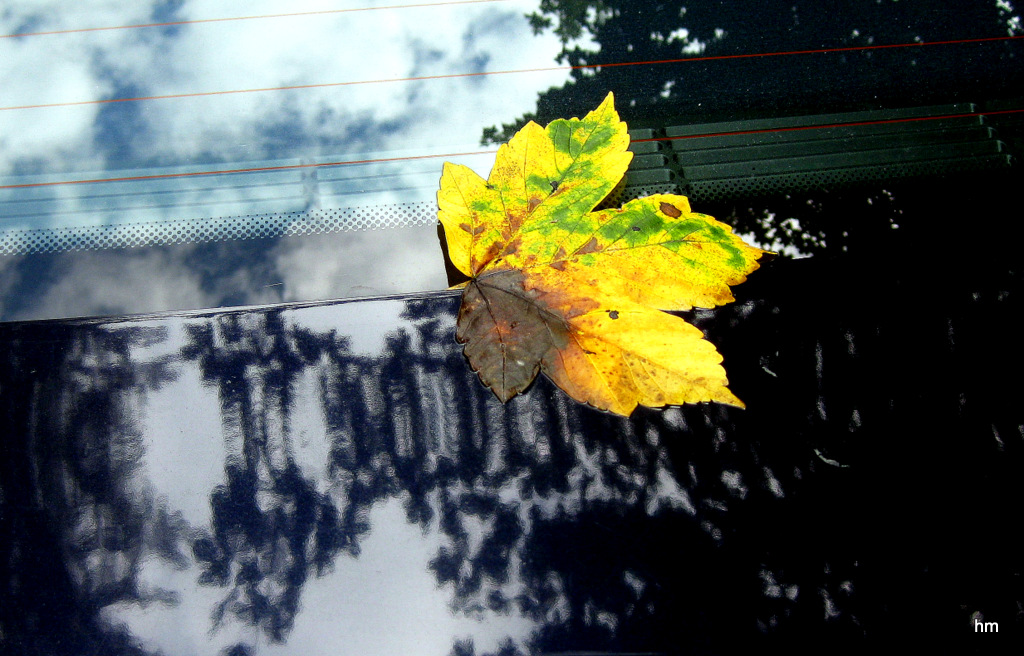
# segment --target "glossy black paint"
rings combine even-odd
[[[738,289],[736,304],[691,317],[721,349],[733,388],[749,409],[706,406],[637,411],[628,421],[578,406],[544,380],[503,406],[470,373],[453,336],[458,297],[446,294],[133,319],[7,324],[0,327],[3,452],[0,488],[4,574],[3,641],[10,653],[308,653],[310,641],[335,654],[387,648],[398,626],[412,627],[423,653],[732,653],[769,639],[842,652],[906,635],[921,646],[984,653],[995,640],[1020,640],[1023,561],[1015,539],[1024,448],[1014,375],[1024,360],[1016,334],[1023,286],[1011,239],[988,241],[986,249],[940,249],[949,233],[912,221],[901,235],[869,252],[767,264]],[[146,612],[183,626],[157,639]],[[428,610],[396,617],[393,610],[414,597]],[[1000,636],[976,634],[977,619],[998,623]],[[400,553],[382,566],[382,534]],[[938,200],[921,215],[938,216]]]

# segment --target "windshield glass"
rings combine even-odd
[[[553,60],[561,45],[554,35],[534,35],[524,14],[536,7],[510,0],[461,0],[453,2],[327,6],[320,2],[274,3],[84,3],[71,7],[48,2],[20,3],[0,14],[0,240],[4,319],[128,312],[358,296],[446,287],[436,232],[434,200],[442,161],[461,161],[486,171],[492,148],[480,147],[481,128],[534,109],[537,91],[567,82],[570,71]]]
[[[728,3],[484,0],[398,4],[306,2],[287,4],[202,2],[88,3],[22,2],[0,13],[0,320],[117,314],[368,296],[444,288],[448,284],[436,228],[436,191],[443,161],[464,162],[485,176],[497,147],[530,117],[542,122],[587,113],[611,90],[635,140],[632,184],[638,192],[667,191],[712,204],[696,208],[731,221],[760,244],[792,254],[810,254],[827,239],[790,205],[737,207],[735,201],[857,179],[877,179],[961,169],[933,165],[970,160],[975,169],[1006,164],[1012,130],[995,137],[981,130],[1020,113],[1022,27],[1018,11],[1006,0],[961,3],[954,12],[943,2],[763,3],[753,7]],[[893,168],[922,125],[948,129],[910,157],[913,171]],[[791,145],[794,129],[829,146]],[[782,139],[781,150],[743,153],[744,148]],[[871,135],[821,131],[873,124]],[[763,122],[781,117],[809,117],[794,123]]]

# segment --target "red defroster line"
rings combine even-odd
[[[262,167],[147,175],[31,183],[0,185],[0,189],[10,189],[113,182],[138,181],[177,178],[302,169],[432,159],[491,154],[497,150],[487,150],[400,157],[370,159]],[[1024,109],[1001,110],[933,116],[829,124],[783,128],[769,128],[757,130],[747,130],[633,140],[633,143],[703,138],[723,136],[820,129],[909,122],[1020,113],[1024,113]]]
[[[755,53],[698,57],[642,62],[630,62],[580,66],[572,68],[594,68],[669,63],[711,61],[733,59],[797,55],[816,54],[917,47],[1006,41],[1024,39],[1024,34],[1015,36],[985,37],[976,38],[909,43],[838,47],[790,51],[781,51],[766,53]]]
[[[931,116],[875,120],[871,121],[850,122],[777,128],[770,128],[684,135],[669,137],[658,137],[646,139],[634,139],[632,143],[668,141],[726,136],[756,134],[823,129],[901,123],[947,119],[998,115],[1005,114],[1024,113],[1024,109],[1011,109],[1009,110],[981,111],[977,112]]]
[[[573,68],[566,66],[501,71],[437,75],[326,83],[260,88],[174,94],[138,97],[80,101],[0,107],[0,111],[11,110],[48,108],[155,100],[174,99],[263,92],[308,89],[383,83],[416,81],[496,75],[565,70]]]
[[[509,70],[379,79],[273,87],[159,95],[12,106],[0,106],[0,111],[62,107],[156,100],[189,98],[236,94],[334,87],[358,85],[432,80],[568,70],[596,69],[617,67],[700,62],[735,59],[817,54],[915,47],[1007,41],[1024,39],[1024,36],[1006,36],[926,42],[828,48],[809,50],[710,56],[634,62],[619,62],[570,66],[559,66]]]
[[[13,189],[67,185],[138,181],[248,173],[282,171],[290,170],[392,162],[467,156],[494,153],[495,149],[479,151],[385,158],[288,165],[204,171],[117,177],[30,183],[6,185],[0,185],[0,189]]]
[[[508,0],[453,0],[453,1],[371,7],[311,11],[274,14],[174,21],[144,24],[73,29],[0,35],[0,39],[5,38],[17,38],[37,36],[44,36],[90,32],[174,26],[209,23],[308,16],[382,10],[417,8],[453,5],[473,4],[491,2],[503,2]]]

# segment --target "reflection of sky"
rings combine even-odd
[[[449,654],[454,641],[472,638],[476,648],[496,651],[500,642],[512,636],[522,642],[535,626],[523,617],[485,612],[486,618],[451,614],[447,608],[452,591],[439,585],[427,565],[443,541],[436,530],[425,533],[406,521],[401,498],[391,498],[374,506],[367,518],[372,531],[360,541],[360,557],[339,556],[331,572],[322,578],[311,577],[303,587],[301,609],[285,644],[269,644],[259,629],[230,620],[211,634],[209,611],[225,596],[222,588],[197,586],[198,567],[176,570],[160,559],[147,559],[139,575],[140,587],[172,590],[179,594],[180,605],[117,602],[102,611],[107,622],[126,625],[143,646],[155,653],[214,655],[239,642],[255,648],[253,653],[347,656],[391,656],[397,654]]]
[[[311,576],[302,587],[300,611],[285,643],[270,645],[260,630],[228,616],[224,624],[211,632],[211,610],[225,597],[224,587],[196,585],[202,568],[190,557],[185,567],[177,567],[155,554],[144,555],[138,577],[139,590],[175,594],[175,603],[119,601],[103,608],[104,621],[125,627],[152,653],[214,655],[237,643],[249,644],[258,654],[349,654],[361,656],[403,654],[447,654],[455,640],[471,639],[478,650],[497,651],[500,642],[510,637],[522,643],[537,626],[519,613],[499,614],[485,609],[470,615],[450,611],[452,585],[439,586],[428,564],[447,540],[438,527],[441,514],[437,511],[425,531],[409,522],[404,511],[405,492],[375,504],[366,519],[371,531],[360,539],[358,558],[342,552],[324,577]],[[238,439],[233,426],[225,425],[216,387],[203,384],[198,363],[175,358],[174,379],[137,399],[145,452],[132,487],[150,491],[193,530],[208,530],[211,525],[211,490],[225,483],[225,462]],[[354,355],[372,358],[384,354],[383,338],[398,326],[412,327],[400,318],[406,303],[395,300],[311,307],[286,314],[286,324],[319,333],[343,327]],[[289,438],[291,454],[303,477],[311,481],[319,493],[330,495],[337,482],[328,469],[330,442],[320,387],[320,372],[314,367],[305,370],[295,384]],[[174,355],[187,341],[183,325],[205,320],[131,322],[136,328],[159,327],[166,330],[166,339],[132,349],[133,365],[140,367]]]
[[[233,505],[232,517],[215,519],[216,499],[248,448],[260,452],[255,500],[269,522],[277,511],[298,515],[286,490],[274,488],[265,467],[280,467],[285,458],[316,495],[328,499],[339,512],[360,502],[353,491],[351,476],[375,476],[363,467],[338,464],[338,414],[367,402],[382,413],[406,413],[410,402],[379,399],[378,393],[402,382],[378,371],[383,380],[363,380],[373,400],[339,397],[335,407],[326,399],[333,388],[330,358],[324,356],[298,367],[288,390],[287,420],[268,387],[283,360],[246,359],[275,337],[335,334],[347,343],[345,355],[371,364],[395,356],[386,340],[402,330],[413,340],[406,358],[458,348],[450,338],[455,318],[442,302],[417,319],[404,299],[322,304],[281,311],[281,333],[267,329],[262,312],[238,313],[239,329],[248,336],[236,342],[219,329],[214,337],[212,361],[248,361],[241,375],[210,365],[208,371],[189,351],[190,329],[226,323],[203,316],[111,321],[104,329],[160,336],[131,342],[126,371],[166,366],[169,370],[160,385],[121,390],[127,421],[139,434],[138,467],[115,467],[124,474],[112,486],[133,490],[125,514],[140,520],[126,530],[138,544],[137,569],[127,574],[139,596],[125,595],[100,603],[104,624],[122,627],[150,653],[215,655],[236,644],[250,645],[252,654],[448,654],[456,641],[471,642],[478,653],[496,653],[507,640],[525,646],[544,622],[512,602],[504,611],[475,603],[498,593],[505,599],[535,599],[540,594],[527,573],[543,552],[531,552],[531,536],[537,525],[583,515],[593,507],[630,508],[644,488],[643,512],[650,517],[681,511],[695,517],[697,505],[677,478],[663,444],[649,452],[657,463],[634,470],[622,463],[616,469],[632,482],[606,477],[608,445],[582,441],[576,421],[565,415],[559,429],[537,414],[529,401],[502,406],[486,393],[487,410],[467,427],[452,412],[452,381],[444,371],[428,373],[417,363],[416,390],[424,417],[447,415],[450,421],[431,420],[431,426],[412,427],[426,452],[414,464],[422,473],[409,480],[381,470],[388,483],[362,518],[369,531],[359,536],[357,556],[344,548],[331,556],[330,566],[319,576],[307,562],[295,620],[281,644],[270,643],[264,630],[230,612],[216,625],[212,615],[235,585],[200,585],[204,567],[192,541],[244,520],[245,510]],[[550,459],[553,440],[570,439],[572,457],[550,464],[567,483],[542,491],[525,471],[504,477],[503,439],[535,445],[536,453]],[[455,582],[441,578],[433,562],[462,535],[467,542],[464,569],[488,553],[507,567],[508,577],[484,571],[481,589],[467,598]],[[458,443],[482,428],[486,421],[488,461],[466,465],[473,481],[438,473],[449,466],[461,467]],[[81,563],[79,581],[103,580],[119,574],[110,557]],[[557,576],[545,582],[555,586],[545,618],[568,617],[570,604]],[[226,388],[250,398],[256,418],[246,435]],[[404,442],[396,432],[362,444],[373,460],[391,457],[387,441]],[[264,568],[260,589],[272,594],[287,557]],[[431,509],[423,523],[409,517],[408,508],[418,493]],[[253,547],[243,540],[232,558],[233,576]],[[440,322],[441,345],[417,329],[425,323]],[[523,532],[503,547],[493,538],[513,525]],[[647,583],[641,576],[624,572],[624,579],[639,590]],[[404,487],[413,480],[434,481],[426,492]],[[480,498],[492,498],[498,508],[481,513]],[[670,425],[684,422],[679,409],[667,411]],[[84,361],[103,360],[102,354],[85,347]],[[457,508],[457,530],[443,508]],[[161,533],[162,517],[169,517],[170,533]],[[500,517],[513,518],[503,530]],[[466,374],[460,361],[456,379]],[[608,614],[611,629],[618,619]]]
[[[566,70],[522,74],[395,81],[410,78],[551,67],[560,44],[552,37],[533,37],[523,15],[534,3],[498,1],[193,23],[169,28],[156,27],[29,36],[3,39],[4,107],[35,107],[4,111],[0,172],[53,171],[99,172],[118,169],[351,154],[397,156],[477,147],[481,128],[533,108],[536,92],[566,80]],[[1,32],[68,30],[153,22],[153,11],[136,6],[83,13],[32,9],[32,3],[19,3],[0,19]],[[282,7],[276,3],[184,3],[172,14],[175,21],[196,21],[276,13]],[[325,9],[320,2],[289,3],[294,14]],[[176,97],[123,103],[94,103],[120,97]],[[305,85],[328,85],[288,90],[224,93]],[[86,103],[72,106],[38,107],[60,103]]]
[[[443,160],[463,161],[486,173],[489,156],[455,156],[479,151],[481,129],[533,110],[537,92],[568,80],[568,72],[553,61],[561,46],[553,35],[533,36],[525,17],[537,4],[520,0],[496,0],[403,7],[382,3],[341,6],[308,0],[289,4],[285,16],[277,2],[86,4],[71,8],[50,2],[18,3],[0,15],[0,35],[25,35],[0,39],[0,187],[0,231],[129,224],[150,235],[153,222],[207,219],[240,215],[433,202]],[[332,257],[340,243],[306,245],[307,238],[286,239],[249,266],[277,269],[278,297],[250,288],[245,298],[228,300],[200,278],[187,248],[169,255],[122,251],[67,258],[44,276],[24,273],[28,264],[0,255],[11,276],[36,279],[37,288],[0,289],[5,295],[31,294],[31,309],[0,296],[0,304],[23,308],[0,313],[1,319],[162,310],[281,300],[305,300],[436,288],[445,284],[422,258],[438,258],[436,241],[396,234],[391,249],[381,249],[378,239],[349,232],[350,257]],[[354,271],[360,259],[376,265],[345,289],[339,269]],[[128,278],[131,302],[121,302],[114,283]],[[399,271],[393,283],[366,285],[391,268]],[[157,22],[179,22],[172,26],[99,29]],[[496,75],[473,74],[541,68],[550,70]],[[133,177],[117,182],[63,183]]]

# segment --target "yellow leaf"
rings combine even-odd
[[[742,402],[729,391],[721,357],[713,345],[704,339],[702,332],[679,317],[636,303],[599,301],[599,307],[569,319],[569,344],[565,347],[554,351],[543,362],[543,370],[555,383],[576,400],[622,415],[629,415],[638,404],[653,407],[712,401],[742,406]]]
[[[445,164],[438,201],[451,259],[471,279],[465,288],[456,331],[471,366],[503,402],[527,388],[540,370],[576,400],[626,416],[639,404],[652,407],[706,401],[743,405],[728,389],[721,357],[700,331],[680,318],[662,311],[717,306],[734,300],[729,287],[744,281],[764,252],[744,243],[727,225],[692,211],[684,196],[657,195],[631,201],[620,209],[591,211],[620,181],[630,160],[625,124],[617,118],[611,93],[598,109],[581,119],[555,120],[544,129],[531,122],[500,148],[487,182],[463,166]]]
[[[489,188],[487,183],[468,167],[445,162],[438,196],[439,218],[444,227],[451,261],[460,271],[470,276],[475,275],[496,255],[511,233],[503,214],[494,210],[500,205],[500,198],[495,190]]]
[[[661,310],[684,311],[696,307],[712,308],[733,301],[730,286],[743,282],[763,252],[744,243],[729,226],[705,215],[692,213],[685,196],[655,195],[630,201],[621,209],[589,213],[577,224],[574,231],[552,235],[559,247],[554,255],[547,254],[543,258],[531,257],[523,268],[531,281],[541,279],[570,280],[575,288],[612,297],[625,297]]]

